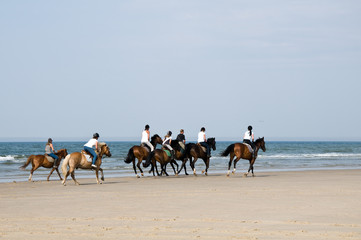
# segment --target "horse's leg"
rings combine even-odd
[[[133,161],[133,168],[137,178],[140,178],[140,176],[138,176],[135,163],[135,158]]]
[[[32,181],[32,177],[35,170],[36,170],[41,166],[38,164],[34,164],[32,167],[31,172],[30,170],[30,175],[28,181],[31,182]]]
[[[178,176],[178,165],[176,161],[174,160],[171,161],[171,166],[173,169],[175,175]],[[173,164],[176,164],[177,166],[177,170],[176,172],[175,168]]]
[[[192,163],[193,172],[195,176],[197,176],[195,166],[195,164],[198,159],[197,157],[194,157],[194,161]]]
[[[61,181],[62,180],[63,180],[58,169],[59,168],[55,168],[56,171]]]
[[[97,184],[101,184],[101,182],[99,180],[99,176],[98,169],[95,169],[96,178]]]
[[[70,168],[69,170],[70,174],[76,185],[80,185],[78,181],[77,183],[77,180],[75,178],[75,174],[74,173],[75,169],[74,168]]]
[[[203,159],[204,162],[206,166],[205,170],[202,171],[202,175],[204,172],[207,177],[207,171],[209,167],[209,164],[210,158],[206,157],[208,158],[205,160]]]
[[[176,176],[178,174],[179,166],[176,160],[172,160],[172,161],[177,167],[177,171],[175,172]],[[172,167],[174,168],[173,164]]]
[[[253,169],[253,165],[255,161],[255,159],[253,158],[250,160],[249,161],[250,165],[247,173],[244,174],[244,177],[247,177],[249,172],[252,170],[252,176],[254,177]]]
[[[104,177],[103,169],[101,168],[99,168],[99,170],[101,173],[101,180],[104,181],[105,180]]]
[[[161,174],[159,174],[157,166],[156,161],[154,161],[154,165],[156,170],[157,176],[159,176],[163,173],[161,171]]]
[[[47,178],[47,181],[49,181],[49,179],[55,169],[56,168],[52,168],[52,169],[49,174]]]
[[[62,183],[65,187],[66,184],[66,180],[69,175],[70,175],[70,171],[68,170],[64,177],[64,179]]]
[[[165,164],[163,164],[163,171],[167,177],[168,176],[170,175],[166,172],[166,169],[167,163]]]
[[[234,171],[233,169],[232,174],[235,174],[236,172],[236,165],[241,158],[240,157],[236,157],[236,159],[234,161]]]
[[[143,159],[139,159],[137,165],[137,166],[141,173],[141,176],[145,176],[144,175],[142,168],[140,166],[142,162]]]
[[[230,158],[228,166],[228,171],[226,176],[228,177],[230,174],[230,168],[232,164],[234,156],[234,155],[232,152],[230,155]]]

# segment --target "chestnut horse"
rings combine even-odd
[[[238,143],[232,144],[226,148],[226,150],[220,155],[222,156],[226,156],[230,153],[230,159],[228,167],[228,171],[227,176],[229,176],[230,172],[230,168],[233,160],[236,155],[236,159],[234,161],[234,169],[231,174],[235,174],[236,170],[236,165],[238,161],[242,158],[242,159],[249,160],[250,165],[247,173],[244,174],[244,177],[247,177],[248,173],[252,170],[252,175],[254,178],[253,166],[257,157],[258,153],[258,150],[261,148],[265,153],[266,149],[264,138],[264,137],[257,139],[254,143],[255,145],[254,154],[251,153],[246,145],[242,143]]]
[[[204,175],[207,175],[207,170],[208,172],[210,158],[208,156],[207,158],[207,153],[204,151],[203,150],[200,144],[191,143],[187,143],[189,144],[186,144],[186,156],[190,161],[190,165],[193,170],[194,175],[198,175],[196,173],[195,164],[198,159],[199,158],[203,159],[204,162],[206,166],[206,169],[201,172],[206,174]],[[207,141],[208,144],[211,149],[216,150],[216,143],[215,138],[208,138]],[[192,162],[192,158],[194,159]]]
[[[54,169],[53,167],[54,165],[56,160],[54,158],[54,162],[49,162],[46,156],[44,155],[33,155],[29,156],[26,163],[22,166],[20,168],[24,170],[30,163],[31,161],[32,165],[32,169],[30,171],[30,175],[28,181],[32,181],[32,176],[34,171],[38,169],[40,167],[48,168],[52,168],[49,175],[48,174],[47,180],[47,182],[55,169],[58,174],[58,175],[61,181],[62,180],[61,176],[59,172],[58,167],[62,159],[66,157],[68,153],[66,149],[61,149],[55,153],[59,158],[57,161],[57,165]]]
[[[152,164],[152,168],[151,168],[150,172],[153,171],[153,176],[155,176],[154,170],[154,166],[155,168],[158,176],[162,175],[163,173],[167,176],[169,176],[167,172],[166,171],[166,167],[168,163],[171,163],[171,165],[174,171],[175,175],[178,175],[173,165],[173,164],[175,161],[174,160],[172,161],[171,159],[163,149],[157,149],[150,153],[150,154],[147,158],[146,162],[144,164],[143,162],[143,167],[147,168],[150,164]],[[157,167],[156,162],[159,162],[161,166],[161,173],[159,174]]]
[[[101,180],[104,181],[104,178],[103,169],[101,168],[100,167],[102,163],[102,159],[104,155],[111,157],[111,154],[109,148],[106,143],[98,143],[98,148],[101,150],[96,154],[98,155],[95,164],[97,167],[95,168],[91,166],[93,162],[88,162],[86,158],[83,153],[77,152],[72,153],[67,156],[63,162],[62,166],[62,170],[64,177],[62,184],[65,186],[66,179],[70,174],[76,185],[80,184],[76,181],[74,173],[75,169],[79,168],[84,169],[91,169],[95,170],[97,183],[99,184],[103,183],[99,181],[98,172],[99,170],[101,173]],[[69,165],[69,169],[68,171],[68,167]]]
[[[133,168],[137,178],[140,178],[137,173],[137,172],[136,168],[137,166],[141,173],[141,176],[144,176],[143,171],[140,166],[140,165],[142,161],[147,159],[150,149],[148,152],[146,148],[147,147],[144,147],[136,145],[129,149],[126,159],[124,160],[126,164],[133,163]],[[162,144],[163,141],[159,135],[155,134],[155,135],[151,137],[151,141],[150,141],[154,148],[155,149],[157,145],[158,144]],[[138,161],[137,165],[135,165],[135,160],[137,157]]]

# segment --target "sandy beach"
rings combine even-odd
[[[0,183],[0,239],[179,239],[361,239],[361,170],[337,170],[335,171],[314,171],[257,173],[256,177],[243,178],[241,172],[228,178],[224,175],[194,176],[145,177],[138,179],[134,177],[105,179],[103,185],[97,185],[93,173],[89,172],[89,179],[78,179],[81,185],[77,187],[70,178],[65,187],[58,181]]]

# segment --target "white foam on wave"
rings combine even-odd
[[[6,155],[8,156],[0,156],[0,161],[8,161],[15,160],[15,157],[11,155]]]
[[[261,156],[263,157],[273,159],[286,159],[293,158],[291,159],[298,158],[296,159],[303,158],[308,158],[306,159],[313,158],[361,158],[361,154],[357,153],[358,154],[350,153],[341,153],[332,152],[328,153],[324,153],[306,154],[284,154],[268,155]]]

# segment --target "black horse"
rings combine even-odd
[[[196,173],[195,164],[198,159],[199,158],[203,159],[204,162],[206,166],[206,169],[202,171],[203,174],[204,172],[206,176],[208,171],[209,165],[210,157],[208,157],[206,151],[204,151],[200,144],[191,143],[187,143],[189,144],[186,144],[186,159],[187,157],[190,161],[190,165],[193,170],[194,175],[196,175]],[[215,138],[208,138],[207,141],[207,143],[211,149],[216,150],[216,143]],[[194,159],[192,162],[192,158]]]

